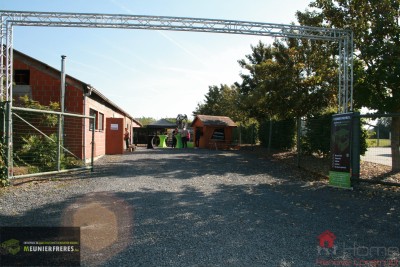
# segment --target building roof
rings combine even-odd
[[[175,123],[170,122],[165,119],[161,119],[157,121],[149,124],[145,127],[150,128],[171,128],[169,129],[175,128],[177,127]]]
[[[86,93],[91,90],[91,94],[93,94],[97,96],[105,102],[121,113],[125,116],[132,120],[136,125],[132,127],[142,127],[142,125],[139,121],[135,119],[128,113],[121,108],[116,104],[106,97],[99,91],[91,86],[91,85],[81,81],[78,79],[67,74],[66,75],[66,79],[67,83],[70,82],[77,84],[75,83],[82,85],[82,89],[84,92],[82,93]],[[27,55],[15,49],[13,50],[14,56],[24,57],[30,61],[33,61],[43,66],[46,70],[50,70],[57,73],[59,78],[60,76],[61,78],[61,71],[58,70],[50,66],[45,63]]]
[[[220,116],[202,115],[197,115],[193,122],[192,123],[192,128],[196,121],[196,120],[200,120],[205,126],[217,126],[232,127],[236,127],[236,125],[234,121],[228,117],[224,116]]]

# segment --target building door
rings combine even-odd
[[[124,148],[124,138],[123,140],[124,133],[124,129],[123,118],[107,118],[106,121],[106,154],[123,154]]]

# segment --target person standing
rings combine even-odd
[[[187,142],[188,130],[185,128],[187,127],[183,128],[182,135],[181,133],[182,138],[181,136],[182,140],[182,146],[183,148],[187,148]]]
[[[195,147],[197,147],[198,149],[199,146],[201,133],[200,128],[196,128],[195,135]]]
[[[125,128],[124,138],[126,146],[126,150],[129,150],[130,140],[129,141],[130,137],[130,134],[128,130],[128,128]]]
[[[177,143],[177,138],[176,137],[177,131],[175,130],[173,130],[172,135],[172,148],[175,148]]]
[[[189,142],[190,142],[191,138],[191,134],[189,130],[187,130],[186,141]]]

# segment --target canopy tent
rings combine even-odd
[[[170,122],[165,119],[161,119],[157,121],[149,124],[146,126],[147,128],[158,129],[173,129],[177,127],[178,126],[174,123]]]

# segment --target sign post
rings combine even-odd
[[[331,165],[329,175],[329,183],[331,186],[350,189],[351,187],[351,150],[352,132],[353,128],[352,125],[352,121],[353,113],[345,113],[343,114],[339,114],[333,115],[332,119],[331,130]]]

